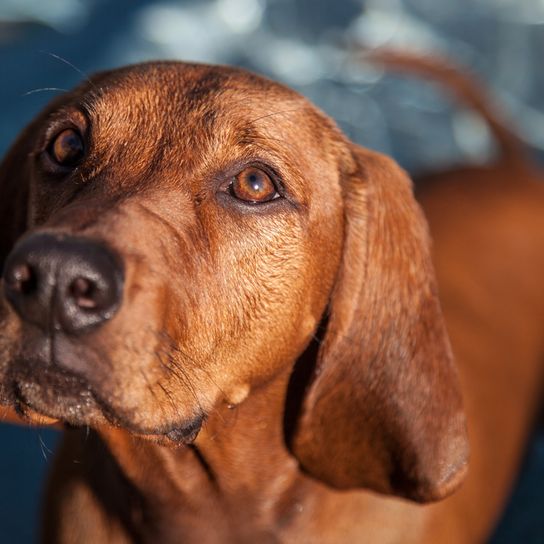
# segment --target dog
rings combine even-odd
[[[498,159],[496,165],[456,172],[430,183],[420,197],[430,223],[439,300],[426,222],[414,198],[410,179],[391,159],[350,142],[327,116],[294,91],[241,69],[174,62],[152,62],[101,73],[54,101],[19,135],[0,168],[0,259],[3,263],[0,356],[0,398],[26,420],[40,424],[62,423],[67,429],[48,484],[43,527],[44,542],[191,542],[206,543],[481,542],[490,531],[512,483],[538,397],[544,299],[539,288],[544,255],[544,191],[526,160]]]

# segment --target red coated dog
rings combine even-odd
[[[0,351],[0,397],[26,418],[40,423],[57,420],[70,424],[50,482],[44,526],[45,542],[260,542],[480,542],[489,531],[511,484],[537,397],[544,297],[539,289],[544,261],[544,189],[511,138],[498,162],[488,168],[451,173],[421,196],[431,224],[444,320],[437,295],[426,226],[406,176],[390,159],[352,144],[325,115],[299,95],[275,83],[238,69],[167,62],[138,65],[98,75],[72,92],[57,99],[19,136],[0,168],[0,259],[4,261]],[[464,484],[455,494],[466,473],[468,453],[463,396],[471,445],[471,468]],[[459,370],[453,364],[446,324]]]

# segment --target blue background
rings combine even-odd
[[[441,90],[425,82],[386,75],[375,68],[362,66],[347,58],[342,45],[355,40],[369,46],[388,45],[448,54],[467,66],[483,78],[521,136],[539,159],[544,148],[544,73],[541,69],[541,54],[544,44],[544,3],[539,0],[336,0],[195,0],[163,2],[116,0],[0,0],[0,154],[51,96],[73,86],[89,72],[153,58],[172,58],[243,65],[282,81],[304,93],[332,115],[353,139],[394,156],[413,173],[469,162],[483,162],[489,158],[493,147],[484,124],[470,112],[456,107]],[[46,470],[58,437],[53,431],[27,429],[0,425],[0,543],[28,543],[37,541],[38,506]],[[544,543],[544,434],[537,429],[527,452],[524,469],[492,543]]]

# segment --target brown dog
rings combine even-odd
[[[537,297],[544,254],[542,245],[544,192],[521,160],[504,180],[494,179],[500,167],[490,168],[488,178],[443,183],[427,196],[446,319],[459,363],[471,437],[473,467],[462,490],[439,504],[425,506],[372,493],[365,489],[427,503],[454,492],[466,472],[467,448],[461,397],[436,293],[425,225],[411,192],[409,180],[391,160],[351,144],[326,116],[297,94],[277,84],[236,69],[176,63],[150,63],[101,74],[53,103],[19,137],[2,165],[0,176],[0,260],[4,261],[0,369],[1,399],[30,419],[41,423],[57,419],[79,428],[67,431],[50,485],[43,533],[47,542],[300,542],[476,542],[485,537],[498,513],[518,461],[536,396],[544,297]]]

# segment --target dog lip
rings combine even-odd
[[[36,425],[41,426],[48,426],[57,424],[61,422],[59,418],[51,417],[40,412],[35,410],[30,404],[18,398],[15,407],[16,412],[20,415],[25,419]]]
[[[166,437],[173,442],[183,443],[188,444],[194,442],[200,431],[202,427],[204,420],[204,416],[199,416],[191,421],[189,424],[182,427],[173,429],[165,434]]]
[[[86,387],[73,381],[72,386],[81,385],[76,391],[55,388],[54,393],[42,382],[23,376],[14,377],[12,384],[11,405],[24,418],[38,425],[48,425],[62,422],[77,426],[86,425],[95,420],[104,418],[103,411],[92,391]],[[77,377],[64,374],[61,379],[79,381]],[[59,397],[63,402],[58,402]]]
[[[116,420],[115,413],[109,405],[99,394],[89,381],[78,374],[60,367],[38,357],[19,357],[14,360],[10,369],[8,395],[8,403],[14,407],[22,416],[35,422],[53,419],[75,426],[91,425],[102,422]],[[35,372],[36,368],[40,368],[40,372]]]
[[[143,438],[148,439],[162,443],[172,443],[182,445],[188,445],[194,442],[200,431],[205,420],[205,415],[199,415],[184,424],[172,426],[165,430],[158,430],[142,432],[135,429],[126,428],[135,435]]]
[[[127,416],[110,405],[87,380],[69,370],[53,367],[41,360],[32,359],[33,364],[28,364],[30,359],[18,359],[12,370],[9,403],[24,417],[30,421],[39,425],[45,425],[62,422],[75,426],[102,424],[106,423],[125,430],[136,436],[169,444],[191,444],[197,437],[207,416],[201,413],[181,423],[172,424],[165,428],[143,429],[133,424]],[[51,387],[56,391],[55,399],[64,398],[64,403],[52,405]],[[40,376],[28,370],[40,365],[45,371]],[[67,382],[71,387],[65,389]]]

